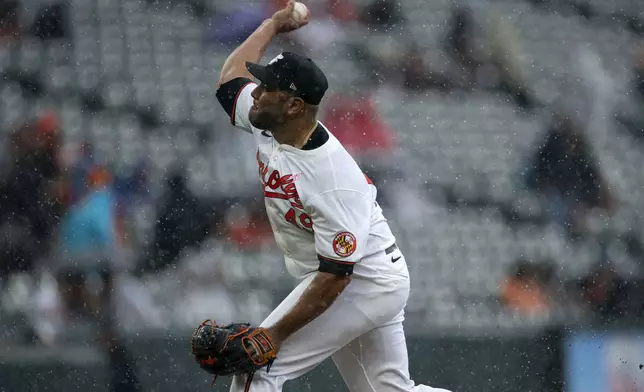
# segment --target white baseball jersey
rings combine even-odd
[[[254,101],[250,94],[257,85],[245,79],[237,79],[237,86],[227,94],[237,93],[233,103],[226,103],[222,93],[218,92],[218,98],[231,117],[231,121],[235,126],[253,134],[258,146],[257,157],[259,175],[264,194],[267,213],[277,243],[284,252],[288,271],[294,276],[300,278],[321,268],[322,263],[332,263],[339,266],[353,265],[353,274],[373,278],[386,276],[388,272],[398,270],[391,259],[372,260],[368,257],[382,252],[395,243],[395,239],[376,200],[377,189],[364,174],[350,155],[333,135],[319,123],[317,132],[328,132],[328,140],[316,148],[308,150],[300,149],[278,143],[268,132],[254,128],[249,122],[248,113]]]
[[[394,246],[395,240],[376,200],[376,189],[361,171],[356,163],[335,137],[319,123],[309,142],[303,149],[277,143],[269,133],[256,129],[249,123],[248,114],[253,102],[251,91],[257,86],[247,79],[238,78],[221,86],[216,95],[234,125],[252,133],[258,144],[257,161],[266,207],[276,241],[284,252],[289,272],[302,280],[298,285],[262,323],[262,327],[271,327],[294,307],[314,279],[316,270],[344,275],[351,273],[365,279],[354,279],[328,309],[285,340],[270,372],[258,372],[251,375],[235,375],[231,384],[230,392],[281,392],[285,382],[300,377],[331,356],[350,391],[450,392],[415,383],[409,375],[407,349],[403,325],[404,311],[410,288],[409,274],[404,256]]]

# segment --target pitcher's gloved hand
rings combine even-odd
[[[214,321],[206,320],[199,325],[193,333],[191,341],[191,349],[196,361],[202,368],[216,377],[240,374],[251,374],[264,367],[270,370],[270,366],[276,357],[276,348],[271,339],[264,328],[253,328],[247,323],[233,323],[225,326],[217,325]]]

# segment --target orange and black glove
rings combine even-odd
[[[206,320],[195,329],[191,341],[191,351],[200,367],[215,376],[225,376],[239,374],[251,374],[262,368],[266,367],[268,372],[272,363],[276,357],[276,351],[270,337],[264,328],[253,328],[247,323],[235,323],[224,326],[217,324],[210,320]]]

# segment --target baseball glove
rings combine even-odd
[[[275,348],[270,337],[263,328],[253,328],[247,323],[235,323],[224,326],[218,324],[210,320],[205,320],[194,331],[191,341],[191,351],[200,367],[216,377],[240,374],[251,374],[266,366],[268,372],[276,356]]]

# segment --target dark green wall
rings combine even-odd
[[[561,375],[557,360],[559,343],[556,336],[542,337],[501,339],[493,338],[409,338],[411,372],[414,379],[418,382],[451,389],[455,392],[542,392],[555,391]],[[140,375],[146,391],[169,392],[192,391],[227,391],[227,379],[218,380],[215,388],[210,388],[210,377],[198,368],[188,353],[188,342],[181,340],[158,340],[131,340],[130,345],[140,370]],[[106,365],[97,362],[75,365],[47,361],[37,364],[27,361],[12,361],[5,357],[0,364],[0,392],[45,391],[86,391],[99,392],[108,391],[109,378]],[[326,392],[347,391],[332,363],[328,361],[308,375],[284,388],[288,392]]]

